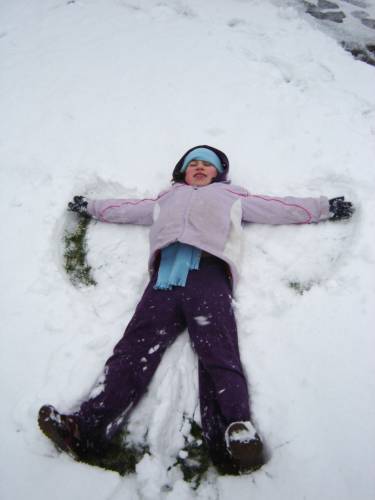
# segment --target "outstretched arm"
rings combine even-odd
[[[330,218],[329,203],[328,198],[322,196],[314,198],[280,197],[248,194],[242,197],[243,220],[246,222],[251,222],[271,224],[303,224],[322,221]]]
[[[68,204],[68,210],[75,212],[87,217],[92,217],[104,222],[119,223],[127,223],[145,225],[151,225],[153,221],[153,211],[155,203],[161,196],[154,199],[150,198],[140,199],[117,199],[95,200],[90,200],[80,196],[74,196],[73,201]]]
[[[276,197],[247,194],[241,194],[242,200],[243,220],[247,222],[252,222],[272,224],[303,224],[323,221],[328,219],[334,221],[345,219],[349,219],[353,214],[355,210],[351,202],[345,200],[344,196],[330,199],[323,196],[314,198]]]

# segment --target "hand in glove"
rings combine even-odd
[[[353,214],[355,210],[351,202],[345,200],[344,196],[335,198],[329,200],[329,210],[331,215],[330,220],[334,221],[344,219],[349,219]]]
[[[74,196],[73,201],[68,203],[68,210],[79,214],[86,217],[90,217],[90,216],[87,211],[88,202],[86,198],[82,196]]]

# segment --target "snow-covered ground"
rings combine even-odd
[[[46,0],[42,1],[4,0],[0,7],[0,123],[1,271],[1,499],[76,500],[200,499],[309,500],[372,500],[375,496],[375,374],[374,353],[375,295],[374,274],[375,252],[375,68],[355,60],[291,2],[264,0],[189,0]],[[151,453],[138,464],[137,473],[127,477],[74,462],[67,455],[59,454],[37,428],[36,417],[40,405],[48,401],[64,411],[74,410],[94,385],[115,342],[120,338],[147,280],[147,228],[93,223],[88,234],[89,256],[98,286],[74,289],[63,270],[63,233],[73,216],[66,213],[66,204],[75,193],[96,197],[137,197],[156,193],[168,185],[172,168],[186,149],[205,142],[224,150],[231,160],[231,180],[259,194],[348,196],[358,208],[351,222],[279,227],[249,225],[245,229],[242,280],[237,291],[236,306],[243,362],[250,382],[255,422],[268,448],[270,460],[262,469],[246,477],[220,477],[212,470],[197,492],[190,489],[176,469],[166,472],[183,442],[181,426],[183,412],[198,417],[196,363],[185,332],[166,354],[147,395],[131,417],[130,426],[135,440],[147,430]],[[289,283],[300,283],[308,290],[301,295]]]

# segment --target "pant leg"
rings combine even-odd
[[[223,448],[225,428],[233,421],[245,421],[250,419],[249,397],[246,378],[243,371],[239,353],[236,324],[233,309],[231,303],[231,291],[224,264],[219,259],[202,259],[199,271],[189,273],[188,282],[184,293],[183,306],[193,348],[199,357],[199,380],[200,402],[203,432],[213,455],[217,456],[218,450]]]
[[[203,434],[213,463],[215,465],[222,466],[227,463],[230,463],[230,458],[225,445],[224,436],[227,425],[226,420],[223,416],[216,395],[216,389],[212,379],[200,360],[198,364],[199,388],[199,393],[202,427]]]
[[[77,415],[84,433],[100,435],[100,438],[110,439],[120,428],[126,416],[146,391],[149,383],[167,347],[174,341],[176,337],[186,326],[179,303],[178,291],[173,290],[169,291],[153,289],[153,280],[148,285],[132,319],[126,329],[123,337],[115,346],[113,354],[106,362],[102,390],[98,395],[83,403]]]

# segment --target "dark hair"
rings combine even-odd
[[[185,172],[181,172],[181,168],[182,168],[185,157],[192,151],[198,148],[205,148],[209,149],[215,153],[219,158],[223,167],[223,172],[214,177],[212,182],[221,182],[226,180],[229,169],[229,161],[226,155],[221,151],[211,146],[205,145],[199,145],[201,146],[196,146],[190,149],[183,155],[174,168],[172,178],[172,182],[184,182],[185,178]]]

